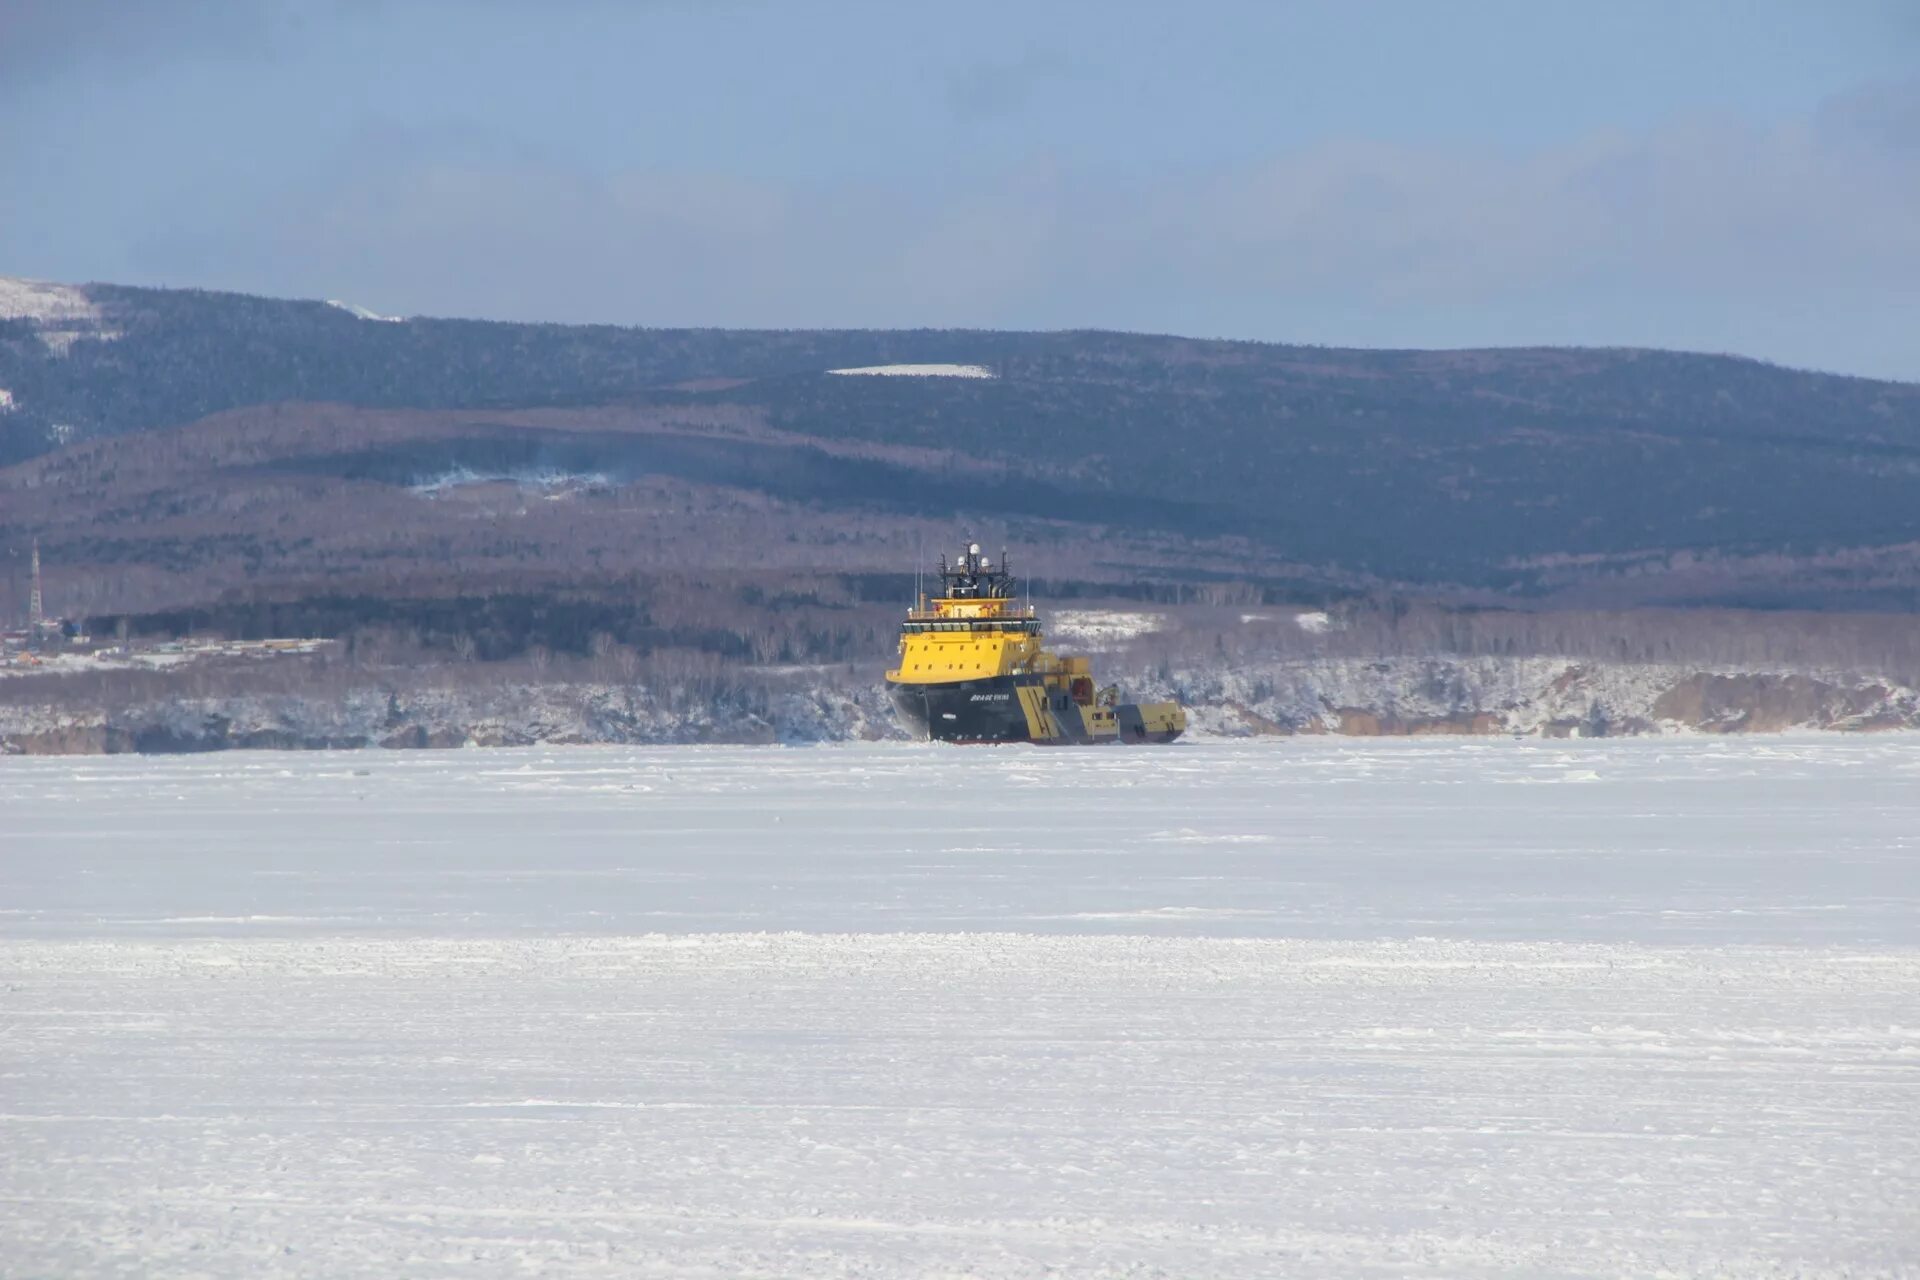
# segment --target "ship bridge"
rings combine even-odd
[[[901,627],[901,666],[887,675],[890,680],[914,683],[941,683],[1009,675],[1025,671],[1041,654],[1041,629],[1033,608],[1014,599],[1017,585],[1004,552],[997,563],[983,554],[975,542],[950,561],[943,555],[939,562],[940,585],[935,596],[920,595]]]

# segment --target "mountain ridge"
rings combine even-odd
[[[315,569],[285,548],[303,538],[333,570],[379,559],[484,579],[501,555],[460,545],[512,542],[561,581],[580,582],[623,547],[672,532],[686,567],[719,567],[736,541],[774,530],[844,551],[843,571],[879,573],[954,524],[1037,548],[1056,578],[1090,565],[1118,585],[1131,565],[1162,582],[1241,579],[1296,593],[1395,590],[1488,604],[1703,604],[1920,611],[1920,385],[1796,370],[1745,358],[1636,348],[1354,349],[1099,331],[666,329],[419,318],[369,320],[335,303],[203,291],[0,283],[0,548],[41,535],[96,609],[129,611],[197,604],[234,589],[272,594]],[[289,501],[359,521],[391,547],[342,549],[289,513]],[[992,377],[833,377],[833,370],[876,366],[979,365]],[[543,469],[606,481],[529,499],[525,480]],[[172,585],[116,595],[105,579],[134,572]],[[245,462],[213,446],[241,435],[252,441]]]

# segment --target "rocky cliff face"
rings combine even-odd
[[[1270,733],[1407,734],[1512,734],[1555,737],[1589,737],[1684,732],[1768,732],[1794,729],[1861,730],[1920,727],[1920,693],[1901,684],[1862,673],[1719,671],[1677,665],[1580,663],[1550,658],[1315,659],[1230,670],[1175,671],[1152,683],[1192,707],[1196,731],[1227,735]]]
[[[1920,690],[1864,673],[1706,670],[1686,666],[1581,664],[1551,659],[1315,659],[1230,669],[1183,669],[1137,679],[1130,686],[1141,695],[1178,697],[1191,708],[1194,736],[1326,733],[1350,735],[1513,734],[1558,737],[1920,728]],[[370,686],[340,696],[262,695],[148,701],[126,706],[77,710],[49,702],[0,707],[0,753],[188,752],[237,748],[431,748],[549,743],[799,743],[901,737],[879,689],[801,688],[747,705],[723,697],[699,703],[609,684],[557,683],[537,686],[399,691]]]
[[[753,708],[722,699],[690,709],[672,709],[646,691],[595,684],[555,684],[509,689],[394,691],[370,688],[328,698],[298,695],[205,697],[78,711],[53,706],[0,708],[0,753],[49,754],[210,751],[238,748],[316,749],[505,746],[539,743],[773,743],[872,739],[894,733],[884,699],[877,692],[850,694],[829,690],[784,694]]]

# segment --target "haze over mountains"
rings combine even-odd
[[[8,282],[0,290],[0,543],[17,553],[37,534],[79,612],[143,612],[247,599],[581,588],[663,572],[897,577],[961,525],[1019,546],[1047,579],[1173,591],[1231,582],[1261,599],[1309,599],[1388,589],[1487,603],[1708,604],[1909,610],[1920,607],[1920,386],[1789,370],[1735,357],[1638,350],[1363,351],[1099,332],[649,330],[370,317],[336,304],[197,292]],[[905,364],[977,365],[991,376],[832,376],[833,370]],[[23,586],[17,567],[5,584],[12,613]]]

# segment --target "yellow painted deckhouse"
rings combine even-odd
[[[898,667],[886,673],[886,683],[897,713],[918,737],[958,743],[1035,743],[1047,745],[1170,742],[1186,730],[1186,713],[1176,702],[1124,703],[1116,686],[1096,689],[1088,658],[1058,656],[1045,649],[1040,624],[1032,607],[1018,604],[1005,553],[997,565],[972,544],[950,564],[943,555],[940,561],[941,594],[919,598],[901,628]]]

